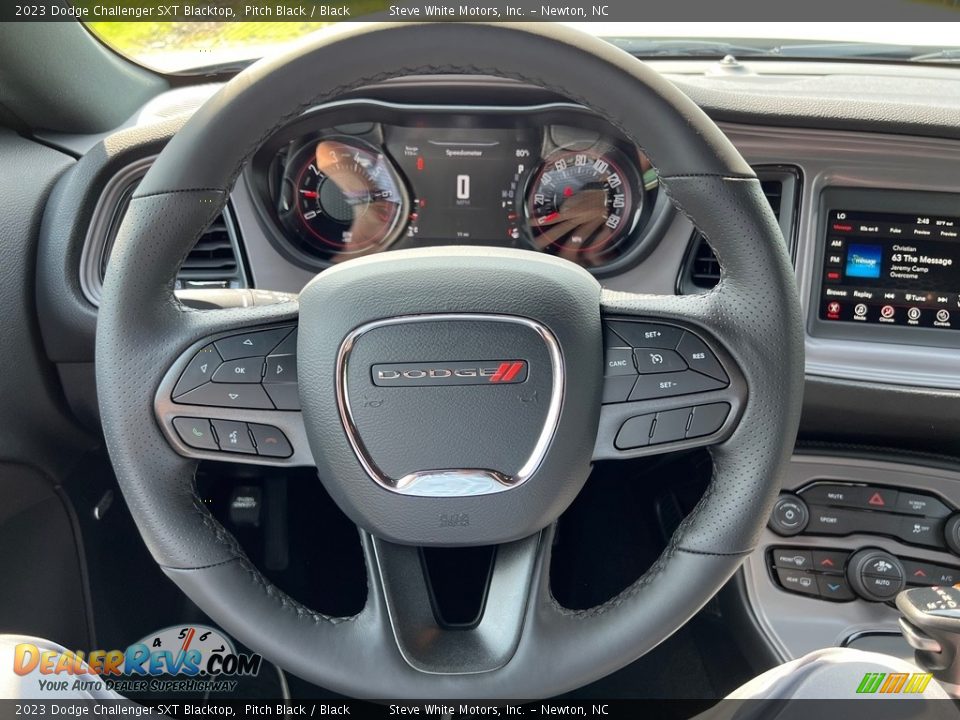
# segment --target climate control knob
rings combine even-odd
[[[847,564],[847,576],[851,587],[858,596],[873,602],[891,602],[905,586],[905,574],[903,566],[899,559],[886,551],[875,549],[864,549],[853,554]]]
[[[960,555],[960,513],[956,513],[949,518],[946,523],[944,529],[945,541],[950,550],[955,554]]]

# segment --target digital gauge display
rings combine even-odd
[[[490,242],[504,244],[519,237],[517,198],[523,191],[523,179],[529,175],[539,153],[539,134],[532,129],[428,128],[394,126],[387,128],[385,147],[409,182],[412,191],[411,212],[406,234],[411,238],[436,243]]]

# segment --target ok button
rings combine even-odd
[[[212,382],[225,383],[261,383],[262,372],[264,361],[264,357],[250,357],[223,363],[216,371],[212,378]]]

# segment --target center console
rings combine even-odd
[[[901,590],[912,587],[952,585],[960,581],[960,471],[908,464],[839,456],[797,455],[791,460],[781,493],[757,548],[743,565],[746,593],[752,612],[766,637],[784,661],[819,648],[849,645],[860,647],[865,638],[884,639],[883,651],[912,655],[912,650],[902,641],[893,600]]]

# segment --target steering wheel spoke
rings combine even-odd
[[[716,444],[728,438],[735,429],[747,397],[747,387],[737,363],[722,341],[703,327],[702,316],[715,298],[630,295],[625,293],[605,293],[603,310],[604,364],[603,403],[593,459],[630,458]]]
[[[474,621],[452,624],[443,619],[423,549],[413,546],[398,545],[365,534],[364,545],[367,563],[373,578],[371,590],[378,593],[399,651],[408,665],[421,672],[452,675],[494,671],[506,665],[514,655],[520,641],[544,539],[548,534],[544,531],[522,539],[493,547],[488,572],[478,592],[479,611]]]
[[[167,439],[176,452],[185,457],[277,466],[313,466],[314,462],[303,424],[297,378],[297,343],[296,302],[247,309],[183,311],[179,330],[196,339],[173,361],[160,383],[154,402],[156,416]]]

